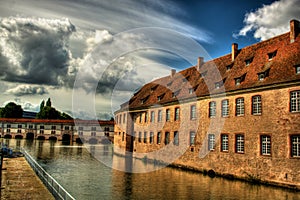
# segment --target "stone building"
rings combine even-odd
[[[1,137],[5,138],[26,139],[52,140],[75,141],[79,142],[79,140],[85,142],[94,143],[98,143],[104,141],[108,138],[109,140],[113,140],[114,130],[114,121],[92,120],[68,120],[34,119],[28,119],[22,118],[18,119],[4,118],[0,118],[0,129]]]
[[[114,141],[119,153],[132,152],[133,156],[159,160],[183,167],[189,168],[205,172],[209,171],[218,175],[258,181],[274,184],[300,188],[300,34],[299,21],[293,19],[290,23],[290,32],[275,37],[250,46],[239,49],[237,44],[232,44],[232,53],[206,62],[200,57],[197,65],[178,72],[172,69],[170,75],[153,81],[145,85],[127,102],[114,114],[116,120]]]

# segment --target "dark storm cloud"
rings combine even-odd
[[[0,55],[0,73],[1,79],[10,82],[14,82],[35,84],[58,85],[62,82],[68,71],[69,63],[71,58],[71,54],[68,48],[68,40],[71,33],[75,31],[75,27],[67,19],[59,20],[52,19],[30,18],[10,17],[0,19],[1,52]]]

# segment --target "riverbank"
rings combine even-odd
[[[27,162],[23,156],[18,158],[4,158],[3,163],[3,168],[7,170],[2,170],[2,183],[1,196],[1,200],[3,199],[7,200],[14,199],[14,200],[21,199],[33,199],[54,200],[54,197],[52,195],[37,176]]]

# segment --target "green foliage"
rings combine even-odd
[[[5,118],[22,118],[23,112],[23,110],[21,106],[16,104],[12,102],[8,103],[4,108],[1,108],[0,113],[0,117]]]
[[[53,107],[51,107],[51,100],[49,97],[46,103],[46,106],[44,106],[44,99],[41,103],[40,106],[40,110],[36,117],[38,119],[74,119],[71,116],[65,113],[62,113],[57,110]]]
[[[40,110],[44,110],[43,109],[45,105],[45,101],[43,100],[40,105]]]
[[[46,106],[51,107],[51,103],[52,105],[51,100],[49,97],[46,103]]]

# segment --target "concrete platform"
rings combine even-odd
[[[18,158],[4,158],[3,163],[3,168],[7,169],[2,171],[2,188],[0,193],[1,199],[14,200],[24,199],[33,200],[53,200],[55,199],[52,195],[37,176],[27,162],[23,156]]]

